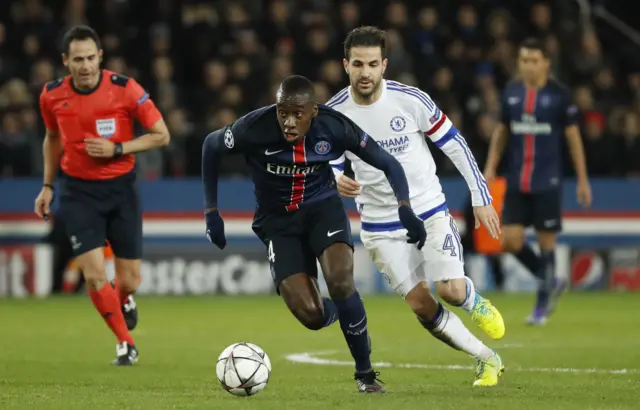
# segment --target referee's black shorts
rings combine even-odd
[[[107,239],[116,257],[126,259],[142,259],[142,211],[135,179],[135,173],[131,172],[122,176],[107,180],[86,180],[64,176],[61,187],[59,216],[62,218],[66,234],[72,248],[74,257],[94,249],[104,246]]]

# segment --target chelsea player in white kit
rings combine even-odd
[[[404,297],[422,325],[434,336],[455,349],[464,351],[476,359],[477,365],[474,386],[495,386],[504,369],[502,359],[469,331],[457,316],[439,303],[430,292],[429,281],[433,282],[438,293],[445,301],[466,311],[485,333],[494,339],[503,338],[505,331],[504,321],[496,308],[476,292],[472,281],[465,276],[460,236],[453,218],[449,212],[436,171],[435,164],[425,139],[425,134],[450,158],[465,179],[470,188],[477,228],[481,222],[495,238],[500,234],[499,219],[494,209],[487,185],[463,137],[427,94],[416,88],[382,79],[386,66],[384,32],[374,27],[359,27],[350,32],[346,39],[344,65],[351,85],[338,93],[326,104],[351,119],[400,162],[405,170],[410,189],[410,200],[415,212],[425,223],[428,238],[422,250],[407,242],[406,232],[398,220],[396,199],[383,173],[365,163],[348,151],[332,164],[340,194],[344,197],[355,198],[361,218],[361,239],[374,262],[391,286]],[[345,159],[350,160],[355,176],[354,181],[343,174]]]

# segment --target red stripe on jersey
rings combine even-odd
[[[530,192],[535,158],[535,134],[527,134],[524,136],[523,149],[523,161],[520,178],[521,192]],[[537,92],[535,88],[531,88],[527,87],[525,92],[524,113],[531,115],[535,114],[535,109],[537,96]]]
[[[443,112],[442,115],[439,121],[434,125],[433,125],[431,129],[430,129],[426,132],[427,136],[430,136],[436,133],[442,126],[445,122],[447,117],[446,116]]]
[[[298,209],[303,200],[304,195],[306,178],[305,174],[294,174],[293,177],[290,204],[286,206],[286,211],[293,211]],[[306,157],[305,142],[304,139],[302,141],[294,145],[293,150],[293,164],[306,163]]]

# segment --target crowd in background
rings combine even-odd
[[[139,155],[139,178],[198,176],[200,172],[201,144],[207,133],[231,122],[248,111],[273,102],[277,84],[292,73],[304,75],[315,81],[318,101],[325,102],[348,83],[342,65],[342,41],[350,29],[367,23],[387,30],[389,68],[385,77],[419,87],[429,93],[467,138],[479,161],[483,163],[492,130],[500,117],[500,89],[516,74],[517,43],[527,36],[536,36],[544,41],[552,63],[552,74],[572,89],[581,114],[583,137],[591,176],[640,177],[640,52],[614,33],[598,25],[583,22],[574,1],[549,2],[497,0],[469,1],[445,0],[344,0],[235,0],[231,1],[147,0],[2,0],[0,7],[0,178],[42,175],[41,144],[44,133],[39,115],[38,98],[44,83],[67,74],[61,63],[60,39],[67,27],[88,23],[100,33],[104,55],[103,67],[136,78],[149,92],[164,115],[173,139],[168,149]],[[230,156],[222,168],[227,176],[245,175],[244,160]],[[455,167],[434,148],[440,176],[455,174]],[[567,175],[571,175],[571,163],[566,161]]]

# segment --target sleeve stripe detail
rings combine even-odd
[[[473,157],[465,140],[457,131],[452,139],[455,141],[461,146],[473,173],[477,186],[480,191],[484,206],[490,204],[490,196],[486,182],[483,177],[480,171],[474,158]]]
[[[459,132],[456,127],[452,125],[445,135],[444,135],[438,140],[434,142],[437,147],[440,148],[443,146],[452,139],[455,138],[456,134]]]
[[[331,166],[332,168],[340,171],[344,171],[344,163],[339,163],[341,164],[332,164]]]
[[[345,87],[345,88],[332,97],[326,104],[328,106],[332,107],[338,104],[340,104],[347,100],[346,99],[345,97],[348,97],[348,87]]]
[[[426,132],[427,136],[431,136],[437,132],[442,126],[446,121],[447,117],[444,113],[443,113],[439,121],[430,129]],[[455,130],[455,127],[452,125],[449,132],[451,132],[451,128]]]
[[[431,111],[436,111],[436,105],[428,95],[419,89],[414,87],[407,86],[403,84],[392,81],[387,81],[387,90],[399,91],[408,95],[414,96],[418,99]]]

